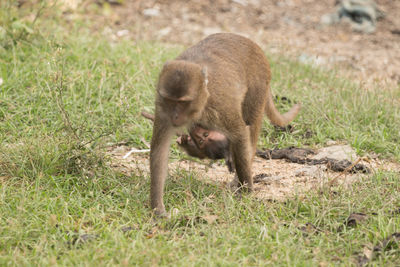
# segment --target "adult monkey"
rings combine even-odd
[[[263,118],[264,111],[274,125],[285,126],[296,116],[300,109],[300,105],[293,106],[290,111],[282,115],[276,110],[269,87],[271,74],[269,64],[261,48],[253,42],[246,38],[235,34],[225,33],[211,35],[185,51],[174,60],[167,62],[164,66],[159,76],[155,106],[155,117],[151,144],[150,159],[151,187],[150,191],[151,207],[156,215],[167,216],[163,200],[164,183],[168,172],[168,157],[171,138],[181,127],[193,128],[197,125],[204,129],[219,131],[228,139],[233,162],[240,186],[251,191],[253,187],[251,167],[256,148],[257,141]]]

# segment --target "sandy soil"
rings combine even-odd
[[[380,85],[386,85],[390,87],[398,87],[400,80],[400,1],[386,0],[380,0],[376,1],[379,6],[387,15],[378,22],[376,33],[366,34],[354,32],[348,24],[341,24],[333,26],[326,26],[321,23],[321,16],[335,11],[335,0],[284,0],[280,1],[264,0],[194,0],[190,1],[178,0],[126,0],[124,4],[115,6],[109,15],[100,17],[112,32],[115,38],[131,38],[135,40],[157,40],[169,43],[182,43],[186,45],[191,45],[208,35],[217,32],[233,32],[242,34],[254,40],[271,53],[276,53],[330,67],[338,67],[345,73],[370,84],[375,81],[379,81]]]
[[[284,160],[267,160],[256,157],[253,163],[253,172],[255,179],[255,196],[265,200],[272,200],[281,201],[296,195],[300,196],[310,190],[317,190],[329,188],[332,180],[336,181],[331,185],[339,185],[346,186],[362,178],[365,174],[358,173],[352,174],[344,172],[341,173],[329,171],[325,165],[317,165],[311,166],[293,163],[290,163]],[[216,162],[205,160],[201,162],[189,160],[171,160],[169,165],[170,173],[176,172],[179,169],[194,172],[198,178],[207,183],[211,182],[226,188],[230,188],[230,183],[234,178],[234,174],[229,173],[226,166],[221,161]],[[115,146],[109,148],[107,153],[111,160],[111,166],[121,172],[127,175],[136,175],[149,177],[149,160],[148,153],[133,153],[125,157],[131,148],[127,146]],[[400,171],[400,165],[376,159],[369,159],[365,158],[359,161],[374,172],[382,170]],[[357,157],[349,146],[338,146],[344,153],[340,153],[339,157],[355,160]],[[325,149],[321,149],[313,158],[324,157],[326,152]],[[335,153],[328,152],[328,155],[334,156]]]

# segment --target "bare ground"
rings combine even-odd
[[[114,7],[113,12],[107,16],[98,17],[104,22],[99,25],[107,24],[115,38],[131,38],[135,40],[157,40],[169,43],[176,43],[191,45],[208,35],[217,32],[235,32],[249,37],[271,53],[283,54],[287,57],[309,59],[316,64],[331,67],[337,67],[345,73],[368,84],[379,82],[380,86],[397,87],[400,83],[400,1],[384,0],[376,1],[380,8],[385,12],[386,16],[378,22],[376,31],[371,34],[365,34],[354,32],[348,24],[341,24],[333,26],[326,26],[321,23],[321,16],[335,11],[335,0],[284,0],[280,1],[264,0],[196,0],[192,1],[174,0],[142,0],[132,1],[126,0],[123,5]]]
[[[326,165],[317,165],[311,166],[294,163],[290,163],[284,160],[267,160],[256,157],[253,163],[253,173],[254,177],[261,176],[261,179],[255,178],[255,196],[265,200],[272,200],[281,201],[296,195],[300,196],[310,190],[320,190],[328,188],[334,179],[333,185],[341,185],[346,186],[351,183],[358,181],[364,176],[360,173],[352,174],[345,172],[333,172],[327,169]],[[170,172],[174,172],[178,169],[195,172],[198,178],[205,182],[210,182],[219,185],[224,188],[230,188],[230,183],[234,178],[234,174],[229,173],[226,166],[222,162],[204,161],[201,162],[184,159],[186,160],[171,161],[169,165]],[[111,161],[111,167],[127,175],[136,175],[145,177],[149,177],[149,160],[148,153],[132,153],[129,157],[123,158],[132,149],[127,146],[114,146],[109,149],[107,153],[110,157]],[[380,170],[399,171],[400,168],[398,164],[365,157],[359,161],[368,167],[374,172]],[[337,146],[343,147],[348,159],[356,159],[355,153],[347,146]],[[324,156],[324,149],[322,149],[313,157]]]

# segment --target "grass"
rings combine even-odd
[[[395,211],[400,207],[400,173],[377,172],[346,188],[338,187],[330,191],[311,191],[306,196],[290,199],[285,202],[262,202],[248,195],[239,199],[218,185],[205,184],[196,179],[196,174],[179,170],[171,172],[167,184],[165,200],[168,210],[176,208],[181,212],[169,220],[155,222],[148,207],[149,177],[126,176],[108,167],[103,148],[109,143],[128,142],[133,147],[144,148],[143,139],[150,141],[152,124],[139,116],[142,109],[153,110],[154,85],[163,62],[176,56],[184,47],[147,42],[113,41],[101,34],[90,33],[83,22],[67,27],[59,17],[46,14],[33,25],[23,21],[28,29],[9,26],[20,17],[10,8],[12,19],[2,21],[7,34],[0,38],[0,76],[4,81],[0,88],[0,266],[45,265],[143,265],[214,266],[261,265],[306,266],[355,265],[359,256],[399,229],[400,217]],[[341,78],[336,74],[270,55],[273,74],[272,88],[275,94],[303,104],[303,111],[293,124],[294,132],[279,132],[265,122],[260,142],[261,147],[309,146],[314,147],[323,146],[329,139],[349,143],[361,155],[373,152],[392,160],[400,160],[400,134],[398,126],[400,119],[399,88],[391,90],[364,90],[361,85]],[[377,265],[394,266],[400,262],[399,247],[393,246],[375,254],[371,263]],[[356,227],[343,227],[344,220],[354,211],[368,214],[368,219]],[[307,223],[314,225],[320,232],[300,230]],[[293,103],[278,101],[280,110],[287,110]],[[172,156],[177,159],[183,156],[174,146]]]

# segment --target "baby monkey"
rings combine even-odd
[[[190,156],[196,157],[201,159],[205,158],[209,158],[214,160],[221,159],[225,159],[225,162],[228,168],[229,172],[234,172],[234,167],[230,150],[230,145],[229,141],[226,136],[219,132],[214,130],[208,130],[197,125],[190,129],[189,135],[183,134],[178,137],[177,141],[178,145],[184,149]]]
[[[209,130],[204,128],[199,125],[196,125],[189,129],[189,134],[179,133],[176,141],[179,146],[189,155],[201,159],[207,158],[215,160],[221,159],[225,159],[225,162],[228,168],[229,172],[234,172],[234,167],[230,150],[230,143],[226,136],[219,132],[214,130]],[[154,115],[143,111],[141,114],[144,117],[150,120],[154,121]]]

